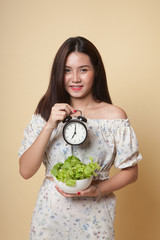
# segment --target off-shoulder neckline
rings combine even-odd
[[[119,121],[121,121],[124,122],[122,121],[126,122],[130,120],[128,118],[124,119],[110,119],[98,118],[100,119],[96,118],[97,119],[89,118],[85,118],[88,120],[95,120],[100,121],[98,120],[109,121],[116,121],[114,122]]]

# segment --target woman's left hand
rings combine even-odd
[[[64,192],[59,188],[56,186],[55,186],[58,192],[63,196],[67,198],[75,197],[79,197],[81,196],[86,197],[84,196],[91,197],[98,197],[99,193],[98,189],[93,185],[90,186],[90,187],[85,190],[78,192],[75,194],[69,194]]]

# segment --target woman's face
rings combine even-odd
[[[84,98],[89,96],[92,97],[92,87],[94,80],[94,69],[89,57],[89,56],[83,53],[77,52],[72,52],[72,53],[68,55],[65,66],[65,75],[64,73],[65,88],[66,90],[72,98]]]

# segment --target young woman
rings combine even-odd
[[[135,134],[124,111],[119,107],[112,105],[111,99],[109,94],[105,72],[101,57],[95,46],[89,41],[82,37],[68,38],[62,45],[56,54],[52,69],[49,86],[45,94],[40,101],[30,122],[24,132],[24,138],[19,152],[20,160],[20,173],[23,178],[27,179],[31,177],[36,173],[43,162],[46,168],[46,177],[40,189],[32,220],[30,235],[30,240],[76,240],[99,239],[114,240],[114,227],[115,197],[113,192],[135,181],[138,175],[138,169],[137,164],[142,158],[138,151],[138,146]],[[90,156],[102,167],[89,188],[76,194],[69,194],[65,193],[55,185],[50,171],[55,164],[59,162],[63,162],[69,155],[74,155],[80,158],[82,162],[87,163]],[[74,118],[77,109],[82,111],[82,113],[87,119],[88,138],[82,145],[75,146],[67,145],[62,136],[62,130],[64,125],[63,120],[70,115]],[[120,170],[116,175],[110,178],[108,177],[110,168],[113,164]]]

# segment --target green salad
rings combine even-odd
[[[51,174],[59,181],[66,182],[64,183],[68,186],[73,186],[76,184],[76,180],[79,180],[88,178],[94,175],[96,176],[95,170],[99,170],[100,168],[100,167],[97,162],[93,162],[93,158],[91,156],[90,158],[91,162],[87,164],[82,163],[79,158],[72,155],[67,158],[64,163],[60,162],[54,165],[54,166],[51,170]]]

